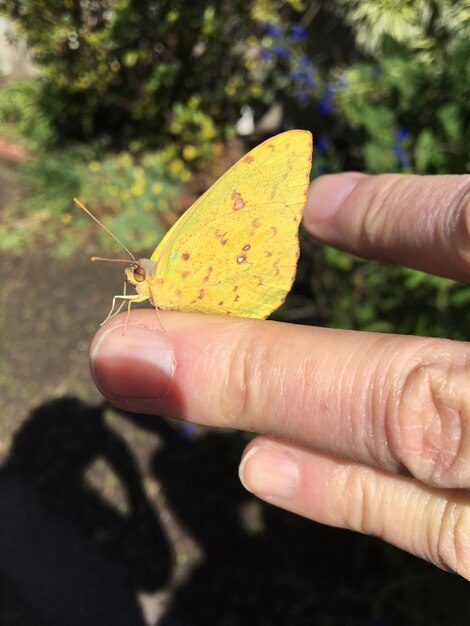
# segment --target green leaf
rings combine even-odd
[[[454,103],[448,103],[437,110],[437,116],[443,127],[447,137],[451,142],[457,143],[462,140],[463,136],[462,121],[460,117],[460,110],[458,105]]]
[[[368,141],[364,146],[364,157],[366,162],[367,170],[372,173],[381,173],[395,170],[397,166],[396,160],[394,155],[390,148],[390,147]]]
[[[431,130],[425,128],[418,136],[415,148],[415,160],[416,170],[421,173],[426,172],[429,166],[436,159],[436,151],[440,148]]]

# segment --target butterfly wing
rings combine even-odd
[[[265,318],[282,304],[294,280],[299,252],[298,231],[308,188],[312,153],[312,136],[308,131],[294,130],[282,133],[255,147],[229,170],[183,214],[158,245],[151,257],[157,264],[150,288],[153,303],[159,308],[214,313],[256,318]]]

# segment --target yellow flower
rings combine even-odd
[[[223,150],[224,147],[222,142],[216,142],[212,145],[211,150],[212,154],[215,156],[219,156],[222,154]]]
[[[215,130],[212,124],[205,124],[201,129],[200,133],[200,137],[202,141],[206,141],[213,138],[216,135]]]
[[[132,195],[136,196],[140,196],[143,194],[145,187],[145,179],[143,178],[138,178],[134,183],[132,187],[131,186],[131,191]]]
[[[132,165],[132,159],[128,153],[123,153],[119,156],[118,163],[118,164],[124,167],[128,167]]]
[[[62,213],[60,218],[62,223],[65,225],[69,224],[72,220],[72,214],[69,212],[65,212],[63,213]]]
[[[227,96],[231,97],[235,95],[236,91],[236,85],[235,87],[234,83],[230,83],[225,86],[225,92]]]
[[[94,160],[93,160],[89,163],[88,167],[91,172],[96,172],[100,170],[101,166],[101,165],[98,161]]]
[[[305,2],[302,0],[288,0],[288,2],[295,11],[301,12],[305,10]]]
[[[156,182],[152,184],[151,189],[152,192],[157,195],[163,191],[163,186],[161,182]]]
[[[168,169],[169,173],[173,175],[177,175],[180,174],[184,167],[183,161],[180,159],[173,159],[170,163]]]
[[[183,182],[188,182],[191,178],[191,172],[186,169],[182,171],[180,175],[180,180]]]
[[[197,156],[197,152],[196,148],[192,145],[188,145],[183,146],[182,154],[184,159],[188,161],[192,160]]]

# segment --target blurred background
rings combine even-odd
[[[368,625],[470,623],[468,584],[375,539],[317,525],[256,501],[239,486],[236,469],[248,435],[189,426],[115,411],[104,403],[91,382],[86,359],[90,340],[122,285],[122,268],[90,264],[89,254],[118,256],[116,244],[70,201],[78,195],[134,253],[148,256],[171,224],[214,181],[247,150],[269,136],[294,127],[312,130],[315,144],[312,176],[349,169],[371,172],[462,173],[470,170],[470,6],[467,0],[231,0],[64,0],[0,0],[0,253],[2,272],[0,399],[0,624],[11,626],[99,625]],[[467,339],[470,287],[408,269],[362,260],[311,241],[301,233],[302,252],[294,289],[274,319],[323,326]]]

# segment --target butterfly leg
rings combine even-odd
[[[158,322],[161,329],[164,334],[166,333],[166,331],[161,320],[158,307],[155,304],[155,309],[157,316]]]
[[[126,319],[125,326],[124,334],[127,327],[128,320],[130,314],[131,304],[135,302],[144,302],[147,298],[138,294],[133,295],[117,295],[113,297],[113,305],[110,313],[107,318],[103,321],[101,325],[102,325],[112,317],[120,312],[120,311],[124,305],[125,301],[128,301],[128,314]],[[112,312],[116,305],[116,300],[121,300],[123,301],[117,311],[113,315]]]
[[[119,297],[114,295],[111,308],[107,316],[100,325],[101,326],[111,318],[118,314],[122,309],[124,305],[124,300],[119,307],[116,312],[113,313],[116,303],[116,299]],[[127,296],[127,281],[124,282],[123,291],[123,296]]]

